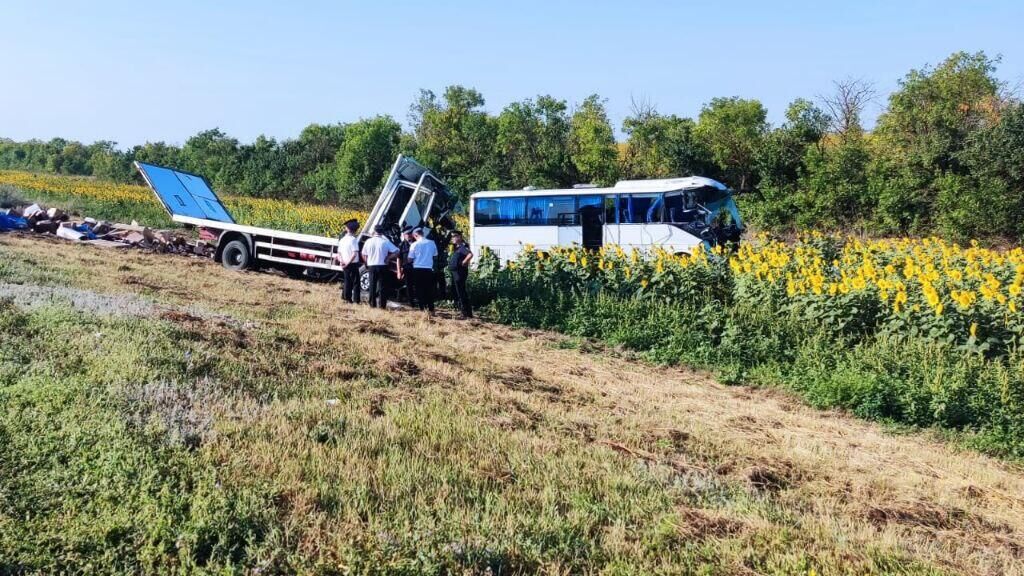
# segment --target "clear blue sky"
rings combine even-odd
[[[776,123],[790,100],[829,92],[832,80],[855,76],[875,82],[882,99],[911,68],[937,63],[958,49],[1003,56],[998,75],[1011,84],[1024,83],[1024,0],[954,1],[887,0],[770,2],[748,1],[693,2],[516,0],[512,2],[371,2],[193,1],[162,2],[1,0],[0,24],[3,70],[0,85],[0,136],[17,139],[61,137],[90,141],[109,138],[123,146],[158,140],[179,143],[201,129],[218,127],[246,142],[262,133],[278,138],[294,137],[306,124],[348,121],[385,112],[405,123],[409,105],[422,87],[438,91],[455,82],[480,89],[493,113],[512,101],[547,93],[575,103],[594,91],[605,97],[617,130],[630,109],[631,98],[647,98],[662,112],[694,117],[710,97],[735,95],[762,100]]]

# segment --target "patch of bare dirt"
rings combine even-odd
[[[399,340],[399,335],[389,327],[387,323],[381,321],[361,320],[357,320],[353,328],[357,334],[369,334],[382,337],[394,341]]]
[[[148,281],[140,276],[132,275],[126,275],[120,280],[123,284],[131,286],[136,286],[158,292],[181,296],[185,296],[189,294],[185,291],[172,286],[164,285]]]
[[[730,518],[716,511],[687,507],[683,507],[678,510],[681,522],[678,528],[679,533],[683,538],[702,540],[708,538],[721,539],[736,536],[749,530],[749,526],[744,522]]]
[[[434,351],[429,351],[425,353],[426,358],[427,358],[443,364],[455,366],[459,366],[459,361],[453,357],[449,355]]]
[[[674,428],[660,428],[647,431],[643,437],[645,443],[657,447],[666,447],[678,452],[684,450],[691,437],[690,433]]]
[[[559,386],[546,382],[536,377],[533,369],[528,366],[522,365],[511,367],[505,371],[492,374],[488,379],[497,382],[510,389],[525,392],[538,392],[556,396],[560,395],[562,390]]]
[[[543,414],[532,408],[525,403],[517,399],[509,398],[500,406],[494,406],[488,420],[491,424],[501,429],[508,430],[536,430],[544,418]]]
[[[312,374],[316,374],[325,378],[334,380],[347,381],[356,379],[364,375],[362,371],[351,366],[346,363],[330,359],[313,359],[307,365],[307,371]]]
[[[928,501],[909,501],[869,507],[864,515],[874,526],[883,526],[889,524],[896,524],[946,530],[953,529],[1002,533],[1012,533],[1012,528],[1005,525],[994,524],[962,508],[950,506],[942,506]]]
[[[203,323],[204,319],[184,311],[174,310],[169,310],[162,312],[159,316],[160,318],[166,320],[176,323],[194,325]]]
[[[773,460],[766,459],[746,469],[743,475],[749,486],[758,491],[771,492],[776,492],[798,486],[806,477],[806,473],[793,463],[786,460],[779,459]]]
[[[380,363],[381,368],[384,372],[385,376],[392,378],[399,377],[413,377],[417,376],[421,373],[421,369],[417,363],[411,359],[398,357],[389,357]]]

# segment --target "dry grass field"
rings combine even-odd
[[[113,250],[8,234],[0,239],[0,339],[0,573],[109,572],[490,573],[917,574],[1024,574],[1024,470],[919,433],[900,433],[835,412],[818,411],[779,391],[721,385],[704,373],[648,365],[614,349],[550,333],[406,312],[385,312],[341,304],[335,285],[305,283],[266,273],[230,273],[211,261]]]

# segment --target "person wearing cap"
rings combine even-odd
[[[415,239],[412,234],[413,228],[409,226],[402,228],[402,239],[399,246],[400,256],[397,273],[398,278],[402,281],[405,286],[409,305],[416,306],[415,284],[412,264],[409,260],[409,254],[410,248]]]
[[[389,288],[387,284],[388,264],[398,258],[399,248],[383,235],[386,230],[385,226],[379,225],[374,228],[373,236],[364,243],[361,254],[369,270],[369,306],[374,307],[386,308]]]
[[[434,300],[434,262],[437,256],[437,248],[434,241],[425,237],[425,231],[421,228],[417,228],[412,231],[415,241],[410,247],[408,260],[412,265],[419,310],[428,310],[432,315],[435,309]]]
[[[358,222],[353,219],[345,222],[344,225],[346,232],[339,241],[337,258],[343,269],[343,299],[350,303],[359,303],[361,299],[360,272],[360,255],[359,242],[357,234]]]
[[[466,285],[469,271],[469,265],[474,256],[460,231],[454,231],[451,236],[452,240],[452,249],[449,259],[448,267],[452,277],[454,303],[459,307],[461,318],[469,318],[473,316]]]

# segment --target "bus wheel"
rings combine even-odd
[[[241,240],[233,240],[226,245],[221,254],[221,260],[224,267],[231,270],[243,270],[249,267],[251,258],[249,248],[245,241]]]

